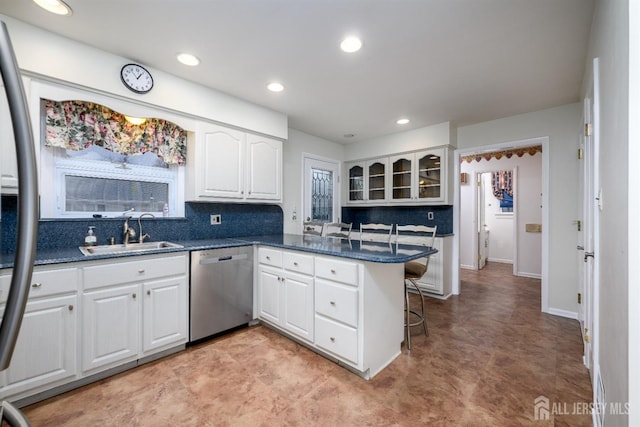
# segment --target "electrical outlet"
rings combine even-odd
[[[434,213],[432,212],[428,212],[427,215],[427,219],[430,220],[434,220]]]
[[[210,224],[213,225],[217,225],[221,224],[221,215],[218,214],[216,215],[211,214],[213,215],[210,215]]]

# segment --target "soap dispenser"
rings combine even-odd
[[[97,238],[94,233],[94,230],[95,226],[89,226],[89,228],[84,240],[84,246],[93,246],[97,245]]]

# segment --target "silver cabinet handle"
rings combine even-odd
[[[136,293],[133,293],[132,296],[133,299],[136,299],[137,296]]]
[[[272,259],[269,257],[271,256],[269,256],[264,257],[268,260]]]
[[[330,305],[335,306],[336,305],[335,301],[330,301]]]
[[[38,288],[42,287],[42,283],[33,283],[32,286],[32,288]]]
[[[330,341],[333,342],[335,342],[335,338],[334,337],[330,337]]]
[[[298,263],[297,262],[292,263],[295,264],[293,265],[297,267],[298,265]]]
[[[151,295],[151,291],[149,290],[147,290],[147,295],[150,296]]]
[[[145,273],[145,269],[139,269],[138,272],[139,274],[143,274]]]
[[[333,274],[334,274],[337,272],[333,269],[332,269],[329,271]]]
[[[69,305],[68,308],[69,311],[73,311],[74,307],[73,305]]]

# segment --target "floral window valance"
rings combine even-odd
[[[491,173],[492,188],[494,196],[499,200],[503,199],[505,194],[513,198],[513,186],[512,171],[497,171]]]
[[[146,153],[153,153],[167,164],[185,165],[186,161],[186,131],[172,122],[160,119],[151,118],[138,125],[128,122],[124,115],[99,104],[81,101],[58,101],[45,100],[46,116],[46,123],[45,146],[58,147],[74,151],[84,150],[93,146],[98,146],[115,153],[127,156],[142,155]]]

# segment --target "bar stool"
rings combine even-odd
[[[404,267],[405,309],[406,316],[405,325],[407,337],[407,349],[411,351],[411,338],[410,327],[415,326],[422,325],[426,336],[429,335],[425,314],[424,301],[424,295],[416,282],[427,273],[430,256],[426,258],[405,263]],[[437,227],[430,227],[419,225],[396,225],[396,244],[406,244],[433,247],[436,233]],[[421,304],[420,311],[411,310],[409,296],[411,290],[416,290],[419,296]],[[411,323],[411,315],[418,319]]]
[[[326,223],[324,229],[324,233],[326,237],[333,237],[345,239],[350,239],[350,235],[352,227],[352,223],[334,222],[336,223]]]
[[[323,235],[324,223],[320,222],[316,222],[311,221],[307,222],[304,222],[303,227],[303,235],[308,235],[321,236]]]

